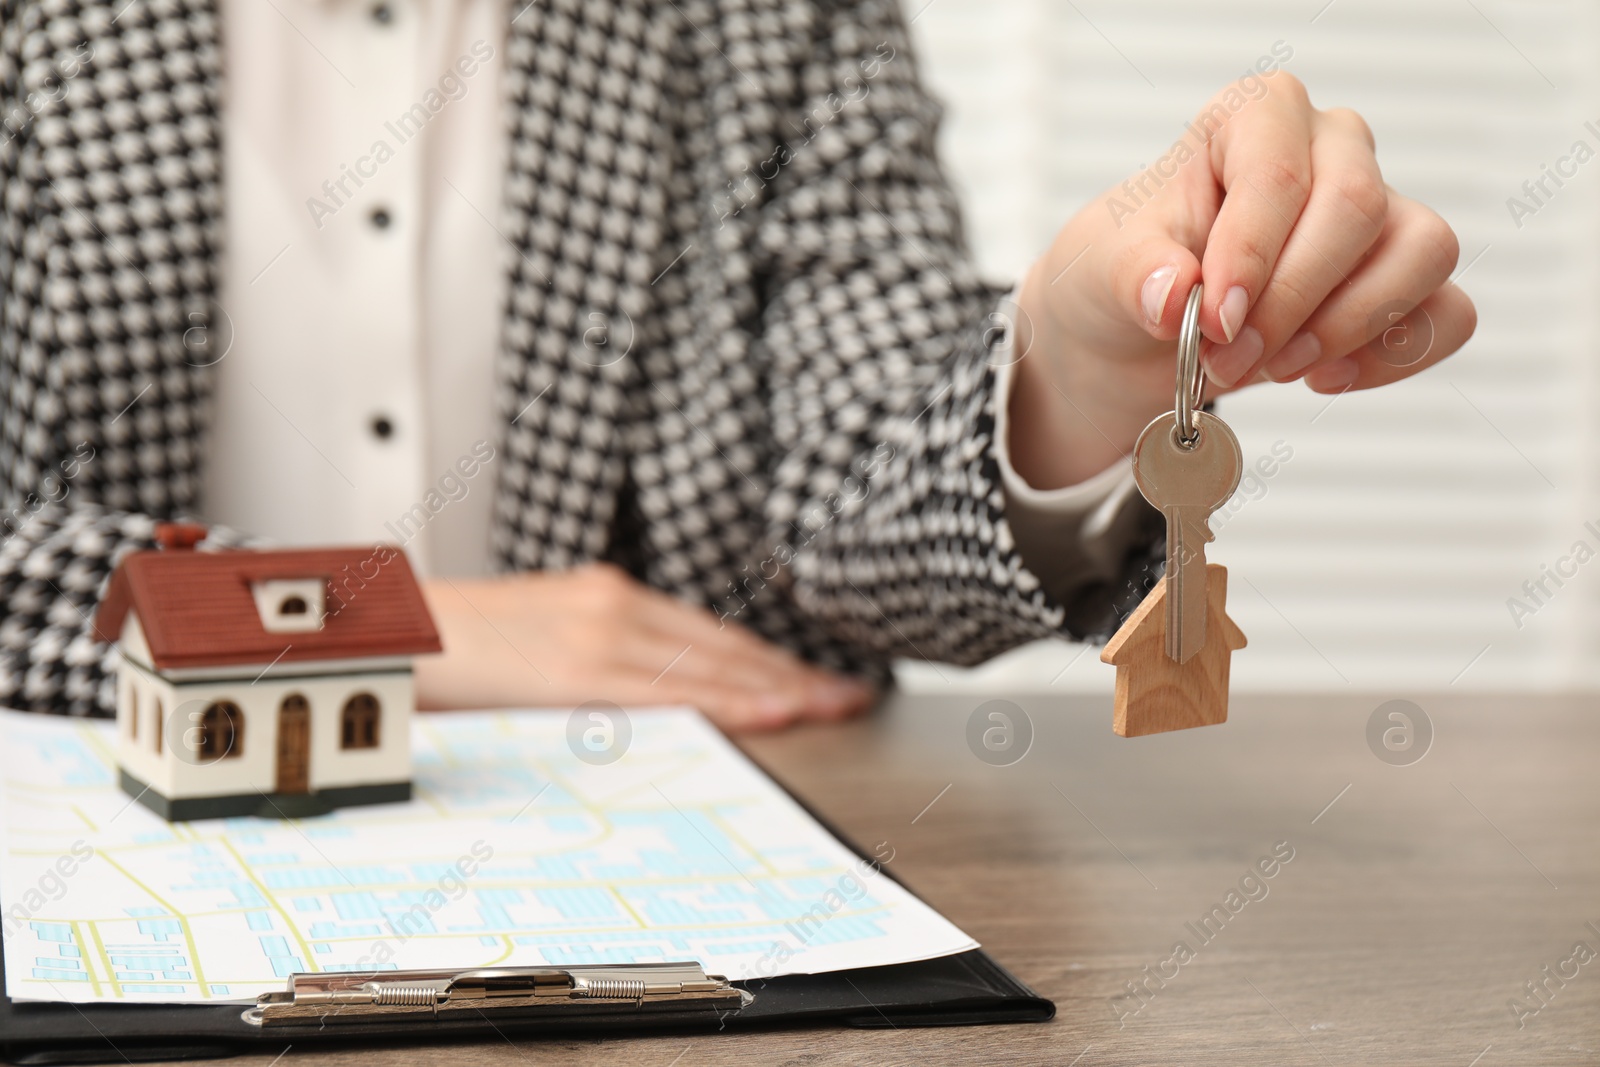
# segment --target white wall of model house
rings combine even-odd
[[[313,792],[329,788],[410,781],[411,773],[410,723],[415,699],[409,662],[390,658],[363,666],[349,662],[301,663],[271,671],[266,664],[242,665],[230,670],[208,669],[203,677],[153,671],[137,613],[131,611],[120,640],[117,756],[124,769],[170,800],[277,792],[279,711],[285,698],[298,694],[309,702],[309,789]],[[232,754],[214,760],[198,754],[199,720],[207,705],[228,701],[241,709]],[[343,748],[340,716],[347,701],[361,693],[371,694],[379,703],[378,744],[370,748]]]

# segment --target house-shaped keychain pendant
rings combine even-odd
[[[404,552],[384,545],[320,549],[194,551],[204,529],[168,523],[157,531],[165,549],[130,553],[117,567],[94,621],[97,637],[117,643],[117,756],[123,789],[169,821],[245,815],[299,817],[349,805],[401,801],[411,797],[410,723],[415,708],[411,656],[441,651],[440,639]]]
[[[1230,663],[1233,652],[1246,646],[1246,637],[1225,611],[1227,568],[1216,564],[1206,565],[1207,641],[1193,657],[1181,664],[1166,653],[1166,599],[1169,584],[1165,579],[1147,596],[1102,650],[1101,660],[1116,667],[1114,729],[1118,735],[1128,737],[1223,723],[1227,717]]]

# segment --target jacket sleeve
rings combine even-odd
[[[208,305],[218,208],[209,192],[219,155],[214,137],[217,94],[214,10],[203,0],[173,0],[123,7],[0,0],[0,376],[0,706],[69,715],[112,712],[114,648],[93,639],[91,619],[112,568],[129,551],[151,547],[157,518],[182,517],[198,466],[195,419],[203,410],[207,374],[191,331]],[[207,542],[225,544],[232,536],[214,529]]]
[[[898,4],[892,0],[820,6],[812,50],[799,81],[809,92],[787,125],[808,131],[779,154],[785,164],[763,204],[758,234],[770,279],[761,334],[774,374],[773,427],[781,453],[768,516],[798,604],[836,637],[881,653],[972,664],[1025,641],[1048,636],[1104,637],[1136,605],[1160,573],[1162,529],[1142,502],[1110,577],[1089,571],[1046,590],[1021,556],[1008,516],[996,448],[997,347],[1007,324],[994,314],[1002,292],[979,281],[964,247],[956,198],[940,172],[934,149],[939,109],[919,86]]]
[[[46,503],[34,510],[29,505],[37,496],[27,498],[7,514],[3,529],[11,531],[0,544],[0,707],[70,715],[107,715],[115,713],[114,670],[117,647],[95,639],[91,621],[112,570],[128,552],[154,547],[155,518],[90,504]],[[247,540],[231,530],[212,526],[203,545],[206,549],[243,545]]]
[[[116,648],[94,639],[91,623],[105,581],[123,554],[153,545],[154,520],[140,514],[53,503],[31,512],[25,504],[9,515],[14,530],[0,546],[0,602],[4,613],[0,623],[0,705],[17,709],[80,715],[110,712],[114,707],[112,680]]]

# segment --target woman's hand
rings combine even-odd
[[[1316,110],[1297,78],[1281,72],[1236,83],[1217,95],[1167,154],[1090,205],[1068,224],[1024,281],[1017,333],[1021,358],[1011,402],[1011,455],[1020,474],[1039,489],[1071,485],[1104,469],[1130,450],[1144,424],[1173,405],[1173,346],[1190,288],[1203,280],[1201,360],[1215,393],[1262,380],[1303,381],[1318,393],[1370,388],[1410,376],[1453,353],[1471,336],[1477,319],[1470,298],[1447,280],[1459,256],[1456,236],[1437,214],[1384,185],[1367,124],[1351,110]]]
[[[442,655],[418,658],[416,677],[419,707],[572,706],[597,698],[625,705],[690,704],[727,729],[776,728],[804,720],[836,720],[865,710],[875,698],[869,686],[814,668],[732,622],[723,625],[711,613],[644,586],[613,566],[594,564],[563,572],[540,572],[477,580],[429,579],[423,587],[446,649]]]

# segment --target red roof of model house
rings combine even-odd
[[[250,550],[196,551],[181,548],[135,552],[124,558],[114,573],[93,622],[99,639],[112,642],[120,638],[128,611],[136,612],[156,670],[412,655],[443,650],[419,585],[402,550],[389,545],[264,551]],[[265,582],[305,582],[321,591],[325,604],[320,628],[293,632],[269,631],[257,592]]]

